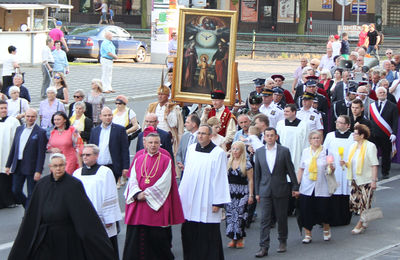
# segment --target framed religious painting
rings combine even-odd
[[[174,81],[172,95],[173,101],[192,103],[211,104],[210,93],[215,90],[221,90],[225,93],[226,97],[224,101],[225,105],[232,105],[235,103],[236,81],[237,77],[235,63],[236,36],[238,19],[236,11],[225,11],[201,9],[186,9],[180,9],[179,20],[177,57],[174,68]]]

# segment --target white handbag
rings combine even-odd
[[[373,208],[369,208],[370,200],[371,193],[372,189],[369,192],[367,202],[367,209],[362,212],[360,218],[360,220],[364,223],[366,223],[374,220],[383,218],[383,214],[382,210],[378,207]]]

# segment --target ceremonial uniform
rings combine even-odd
[[[311,132],[315,130],[323,130],[322,118],[320,114],[316,109],[312,108],[308,109],[310,110],[305,110],[303,106],[297,113],[297,118],[301,119],[299,120],[304,120],[308,125],[310,133]]]
[[[264,114],[268,117],[269,121],[269,126],[272,127],[276,128],[277,123],[284,118],[283,110],[279,107],[272,103],[267,107],[264,105],[263,104],[260,108],[260,112]]]

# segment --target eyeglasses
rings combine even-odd
[[[83,96],[79,96],[75,95],[72,97],[77,98],[81,98]]]
[[[89,156],[94,155],[92,154],[88,154],[90,153],[84,154],[83,152],[82,157]]]
[[[391,55],[392,53],[391,52],[387,52],[386,55],[389,55],[387,54]]]
[[[53,168],[60,168],[65,166],[65,164],[55,164],[50,166]]]
[[[114,103],[117,105],[122,105],[124,103],[118,102]]]
[[[58,76],[54,76],[54,79],[60,79],[62,77]]]

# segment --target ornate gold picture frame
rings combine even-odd
[[[179,20],[177,59],[175,64],[174,77],[174,82],[172,92],[172,100],[179,102],[211,104],[210,93],[214,90],[222,90],[226,94],[225,105],[233,105],[235,102],[235,57],[238,16],[236,11],[227,11],[200,9],[185,9],[180,9]]]

